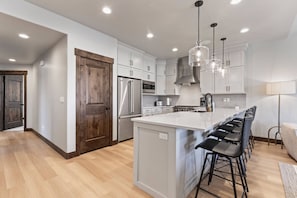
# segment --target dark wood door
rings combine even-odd
[[[4,76],[4,90],[5,106],[4,125],[4,129],[8,129],[23,126],[23,76],[21,75],[8,75]]]
[[[77,60],[77,149],[79,154],[107,146],[111,145],[112,137],[112,119],[111,115],[112,97],[111,92],[112,94],[112,64],[104,61],[106,59],[100,59],[101,56],[85,52],[80,50],[76,50]]]
[[[0,75],[0,130],[1,132],[4,128],[4,118],[3,120],[4,112],[4,91],[3,93],[4,89],[4,76],[2,75]]]

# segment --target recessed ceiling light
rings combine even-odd
[[[17,36],[21,37],[19,38],[28,39],[30,38],[27,34],[21,33]]]
[[[240,33],[245,33],[249,31],[249,28],[242,28],[240,31]]]
[[[150,33],[148,33],[147,36],[147,38],[153,38],[154,36],[154,34]]]
[[[231,5],[235,5],[240,3],[242,0],[231,0],[230,3]]]
[[[178,48],[173,48],[172,51],[174,52],[178,51]]]
[[[16,62],[16,60],[12,58],[10,58],[9,61],[12,62]]]
[[[111,8],[106,6],[102,8],[102,12],[106,14],[111,14],[112,12]]]

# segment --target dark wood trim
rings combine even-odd
[[[50,141],[44,137],[39,133],[33,129],[30,131],[32,132],[43,141],[53,149],[63,157],[66,159],[69,159],[77,156],[79,155],[75,152],[67,153],[65,152],[57,146]]]
[[[107,63],[113,64],[114,63],[114,59],[112,58],[100,55],[89,52],[75,48],[75,55],[78,56],[90,59],[101,61]]]
[[[0,75],[23,75],[24,77],[24,83],[23,81],[24,85],[24,102],[23,100],[24,104],[24,129],[28,128],[27,127],[27,77],[28,71],[24,71],[10,70],[0,70]]]
[[[26,71],[17,71],[7,70],[3,71],[5,70],[0,70],[0,75],[27,75],[28,72]]]
[[[5,107],[4,102],[4,76],[2,75],[0,75],[0,130],[1,132],[4,128],[4,105]]]
[[[114,145],[118,144],[118,140],[114,140],[116,141],[112,141],[111,145],[113,146]]]
[[[109,119],[111,124],[110,129],[111,136],[109,141],[109,145],[114,145],[112,139],[113,130],[112,129],[112,123],[113,107],[112,103],[113,99],[113,67],[114,59],[112,58],[103,56],[79,49],[75,48],[76,62],[76,154],[80,156],[80,142],[81,140],[79,132],[80,130],[80,126],[82,125],[80,115],[80,107],[81,101],[80,96],[81,88],[80,83],[81,79],[80,72],[80,66],[84,64],[80,62],[80,57],[82,57],[98,61],[107,63],[111,65],[110,70],[109,76],[110,86],[109,91],[110,89],[109,95],[110,93],[110,102],[109,100],[110,106],[110,115]],[[118,142],[116,141],[115,145]]]
[[[32,131],[34,130],[31,128],[24,128],[24,130],[25,132]]]
[[[258,141],[267,142],[268,144],[268,138],[260,137],[258,137],[254,136],[254,140]],[[273,144],[275,144],[275,141],[274,139],[270,139],[270,143]],[[281,144],[283,142],[281,140],[277,140],[277,142],[276,140],[277,144]]]

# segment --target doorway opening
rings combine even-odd
[[[27,128],[26,124],[27,100],[26,102],[27,94],[27,71],[0,71],[0,131],[8,130],[11,131],[18,131],[22,130],[23,132]]]

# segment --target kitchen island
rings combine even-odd
[[[138,187],[154,197],[167,198],[182,198],[187,197],[190,192],[194,189],[199,179],[205,152],[201,149],[195,150],[194,147],[206,138],[207,132],[211,130],[219,124],[237,115],[241,114],[244,110],[226,109],[221,108],[211,112],[177,112],[159,115],[150,116],[131,119],[134,123],[134,184]]]

